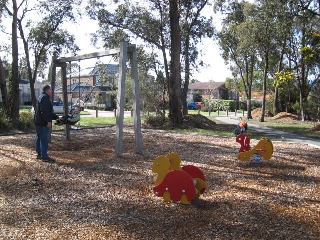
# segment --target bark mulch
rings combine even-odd
[[[63,132],[53,132],[48,154],[57,160],[56,164],[44,163],[36,159],[34,148],[34,134],[23,134],[0,137],[0,239],[7,239],[320,239],[320,172],[319,149],[300,144],[285,142],[274,142],[274,153],[272,158],[259,165],[237,160],[237,154],[240,146],[233,137],[222,137],[180,133],[149,129],[143,129],[143,155],[134,153],[134,134],[132,128],[124,128],[124,152],[122,157],[115,157],[115,127],[71,131],[71,140],[66,140]],[[156,197],[152,190],[156,176],[151,170],[153,160],[160,155],[165,155],[174,151],[181,155],[182,165],[191,164],[200,167],[205,175],[208,188],[204,194],[189,205],[177,203],[165,203],[162,198]],[[251,146],[255,146],[258,140],[251,140]]]

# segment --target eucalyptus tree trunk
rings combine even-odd
[[[181,99],[180,98],[181,88],[180,59],[181,45],[181,41],[179,21],[179,16],[178,5],[177,0],[169,0],[170,8],[169,14],[170,16],[171,41],[171,61],[170,65],[169,90],[169,118],[171,123],[174,127],[182,125]]]
[[[299,95],[300,111],[301,121],[305,121],[306,117],[305,117],[304,100],[304,95],[305,87],[304,80],[306,76],[305,75],[305,66],[302,62],[301,71],[301,75],[300,75],[298,80],[299,82]]]
[[[185,78],[184,87],[182,93],[182,107],[183,115],[184,115],[188,114],[187,101],[187,96],[189,84],[190,74],[190,66],[189,53],[188,55],[189,50],[189,46],[190,38],[187,36],[186,35],[185,52],[186,52],[185,57]]]
[[[279,90],[277,86],[275,86],[274,91],[274,97],[273,108],[273,112],[274,116],[278,114],[280,112],[279,107]],[[286,42],[284,41],[281,51],[280,56],[280,58],[278,63],[278,67],[277,71],[280,72],[282,71],[282,65],[284,53]]]
[[[5,70],[3,66],[3,63],[1,57],[0,58],[0,85],[2,101],[2,108],[5,115],[7,116],[9,112],[8,101],[8,97],[6,81],[5,76]]]
[[[247,119],[252,119],[252,113],[251,115],[252,108],[252,104],[251,99],[252,95],[252,84],[253,80],[254,64],[254,56],[252,55],[250,59],[250,70],[247,75],[249,76],[250,75],[250,81],[248,77],[247,79],[248,92],[248,96],[247,109]],[[250,74],[249,73],[250,71]]]
[[[266,95],[266,89],[267,85],[266,80],[267,82],[267,76],[269,64],[269,52],[267,49],[265,52],[265,62],[263,78],[263,94],[262,103],[261,114],[259,120],[260,122],[264,122],[265,109]]]
[[[35,88],[34,89],[36,77],[36,71],[33,77],[32,72],[32,70],[30,62],[29,46],[27,41],[25,37],[21,21],[19,19],[19,24],[18,24],[20,35],[22,39],[24,47],[26,57],[27,71],[30,87],[31,97],[31,101],[34,108],[36,107],[36,103]]]
[[[19,120],[19,78],[18,57],[18,41],[17,28],[18,22],[17,15],[18,9],[16,0],[12,0],[13,7],[12,26],[12,75],[10,91],[11,95],[11,112],[10,117],[12,121],[13,126],[16,126]]]

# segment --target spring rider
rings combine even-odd
[[[183,204],[190,204],[194,198],[199,198],[201,193],[202,195],[207,187],[207,186],[204,174],[198,167],[191,165],[180,166],[181,161],[180,157],[177,153],[173,152],[165,156],[163,155],[157,157],[154,161],[152,167],[152,171],[158,174],[156,180],[156,186],[153,187],[153,190],[156,196],[163,197],[165,202],[180,202]]]
[[[248,160],[252,157],[253,159],[253,163],[255,164],[259,164],[264,160],[268,160],[272,157],[273,151],[273,145],[270,139],[263,137],[260,140],[256,146],[252,148],[250,146],[250,137],[245,134],[241,134],[236,137],[236,142],[240,143],[241,145],[238,155],[238,159],[243,161]]]

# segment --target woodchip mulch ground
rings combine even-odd
[[[7,239],[320,239],[320,170],[319,149],[300,144],[285,142],[274,142],[274,153],[272,158],[258,165],[237,160],[237,154],[240,146],[232,136],[226,138],[193,134],[172,133],[167,131],[148,129],[143,129],[143,155],[134,154],[134,134],[132,128],[125,128],[124,133],[124,152],[122,157],[115,157],[115,127],[94,129],[85,129],[71,132],[72,141],[65,140],[64,132],[53,132],[48,154],[57,160],[56,164],[43,163],[35,159],[34,144],[34,134],[25,134],[0,137],[0,239]],[[151,170],[153,160],[160,155],[165,155],[174,151],[181,155],[182,165],[191,164],[200,167],[205,175],[208,187],[205,193],[188,205],[177,203],[165,203],[162,198],[156,197],[152,190],[156,176]],[[251,140],[251,147],[259,141]]]

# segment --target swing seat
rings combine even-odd
[[[68,121],[69,125],[69,128],[72,130],[82,130],[82,127],[81,129],[80,124],[78,125],[75,124],[79,122],[79,121],[72,122]]]
[[[82,128],[74,125],[71,125],[70,128],[72,130],[82,130]]]
[[[68,121],[68,124],[70,125],[74,125],[79,122],[77,121],[74,122]]]
[[[61,126],[66,124],[57,120],[54,124],[57,125]],[[73,121],[75,122],[68,121],[67,123],[70,125],[74,125],[80,121]]]

